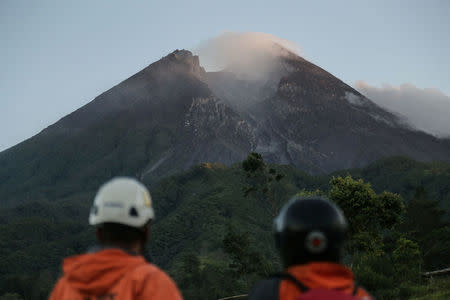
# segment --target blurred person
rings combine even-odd
[[[373,299],[365,290],[356,284],[352,271],[341,264],[344,252],[344,244],[347,233],[347,221],[339,208],[324,197],[303,197],[295,196],[283,207],[274,221],[274,232],[276,245],[282,260],[284,271],[270,278],[260,282],[253,288],[249,295],[249,300],[302,299],[361,299],[368,300]]]
[[[150,233],[150,224],[154,216],[151,197],[146,187],[135,179],[124,177],[116,177],[101,186],[96,195],[89,217],[89,224],[96,227],[97,249],[89,253],[66,258],[63,263],[63,275],[56,284],[50,296],[50,300],[121,300],[144,299],[183,299],[176,285],[170,277],[156,266],[146,261],[143,256]]]

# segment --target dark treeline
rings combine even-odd
[[[345,263],[355,271],[358,281],[379,299],[407,299],[435,293],[448,297],[450,289],[448,280],[436,280],[431,284],[421,276],[422,272],[450,266],[450,232],[448,211],[450,206],[450,164],[420,163],[401,157],[379,161],[363,169],[342,171],[331,175],[314,177],[288,166],[267,165],[258,154],[251,154],[244,163],[229,167],[216,164],[203,164],[157,182],[146,182],[153,196],[156,214],[148,258],[172,274],[186,299],[213,299],[246,293],[256,281],[278,270],[280,265],[272,238],[272,219],[282,205],[291,195],[317,193],[326,195],[341,206],[349,220],[351,228]],[[88,211],[94,195],[94,189],[64,193],[56,188],[12,207],[0,209],[0,299],[46,299],[51,288],[61,273],[61,262],[64,257],[85,252],[94,242],[93,230],[87,226]],[[65,196],[52,198],[56,194]]]

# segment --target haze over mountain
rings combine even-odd
[[[345,168],[361,167],[381,158],[396,155],[405,155],[417,160],[450,160],[450,143],[408,127],[396,116],[380,107],[348,85],[324,70],[302,58],[279,44],[267,41],[243,55],[245,60],[233,60],[223,71],[207,72],[200,64],[199,57],[186,50],[177,50],[100,95],[92,101],[44,130],[39,134],[18,145],[0,153],[0,195],[11,200],[31,191],[45,193],[46,187],[64,183],[69,189],[75,186],[94,186],[115,175],[131,175],[144,179],[161,177],[202,162],[217,162],[229,165],[242,160],[252,151],[261,152],[267,161],[292,165],[314,174],[329,172]]]
[[[426,89],[421,89],[411,84],[404,84],[397,86],[385,85],[381,87],[372,86],[363,81],[358,81],[355,86],[360,92],[364,94],[376,103],[382,107],[393,112],[406,119],[413,127],[441,138],[450,138],[450,97],[439,90],[430,88]]]

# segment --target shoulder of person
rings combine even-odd
[[[139,266],[133,271],[132,278],[135,283],[136,292],[143,295],[150,296],[157,298],[166,299],[182,299],[181,294],[179,291],[177,286],[171,277],[162,270],[156,266],[149,263],[147,263]]]
[[[66,282],[67,284],[67,281],[66,276],[61,276],[57,281],[54,286],[49,297],[49,300],[54,300],[61,299],[61,296],[65,287],[67,287]]]
[[[368,291],[363,288],[364,287],[358,286],[357,292],[356,293],[356,297],[362,300],[375,300],[375,298],[367,292]]]
[[[164,280],[162,281],[168,280],[172,280],[169,275],[165,273],[165,272],[155,265],[150,263],[146,263],[136,267],[132,272],[132,278],[135,279],[142,280],[146,280],[150,279],[159,281],[160,280]]]

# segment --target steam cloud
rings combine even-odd
[[[438,90],[429,88],[423,89],[418,88],[410,84],[403,84],[397,87],[395,86],[386,85],[380,88],[372,86],[362,81],[356,83],[356,89],[379,105],[393,112],[404,116],[413,127],[439,137],[444,138],[450,137],[450,97]]]
[[[269,34],[252,32],[250,33],[238,33],[228,32],[222,34],[215,38],[210,39],[200,44],[193,52],[199,55],[202,66],[209,71],[217,71],[226,69],[238,74],[243,74],[253,76],[267,72],[272,66],[274,56],[278,56],[289,55],[289,51],[298,55],[300,54],[300,47],[294,43]]]

